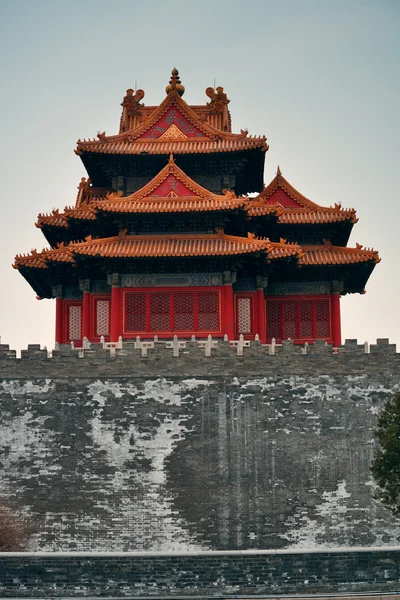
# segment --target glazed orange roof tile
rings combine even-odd
[[[103,154],[128,154],[135,155],[143,153],[146,154],[164,154],[169,155],[172,151],[176,154],[209,154],[219,152],[234,152],[258,148],[265,149],[265,138],[238,138],[233,139],[219,140],[196,139],[192,141],[183,141],[165,140],[137,141],[133,142],[129,140],[116,140],[104,142],[90,141],[78,142],[77,154],[82,154],[83,152]]]
[[[96,220],[96,212],[92,204],[88,206],[82,205],[76,208],[72,207],[67,208],[64,210],[64,214],[67,218],[83,220]],[[92,202],[94,203],[97,201],[95,200]]]
[[[184,173],[176,164],[171,153],[168,163],[151,181],[139,190],[128,196],[123,197],[120,193],[108,193],[101,196],[89,193],[92,188],[88,188],[88,192],[84,203],[79,192],[76,207],[65,208],[64,214],[55,209],[51,215],[39,215],[36,226],[40,228],[44,226],[61,227],[68,228],[68,219],[89,220],[96,220],[96,211],[115,213],[178,213],[235,210],[240,208],[244,208],[245,198],[237,198],[233,191],[226,191],[224,195],[217,195],[198,184]]]
[[[44,249],[40,252],[33,250],[28,254],[16,255],[13,267],[17,269],[24,268],[38,268],[42,269],[47,267],[49,263],[53,262],[70,263],[74,263],[70,250],[70,246],[61,243],[56,249]]]
[[[127,235],[124,231],[118,236],[109,238],[93,239],[89,236],[84,242],[74,243],[67,245],[60,244],[55,250],[44,250],[40,253],[33,250],[31,254],[16,256],[14,268],[42,268],[52,262],[74,263],[74,256],[89,256],[101,258],[120,258],[124,259],[135,258],[180,257],[220,256],[239,255],[264,252],[270,259],[275,259],[302,256],[302,249],[296,244],[288,244],[284,241],[274,243],[267,239],[259,239],[250,233],[248,237],[233,236],[225,234],[221,229],[214,234],[180,234],[155,236],[151,235]]]
[[[231,152],[258,148],[264,151],[268,150],[265,136],[250,137],[246,131],[242,130],[240,134],[234,134],[229,131],[216,128],[204,119],[204,111],[195,110],[186,103],[176,89],[171,89],[161,104],[150,113],[139,108],[142,122],[132,129],[112,136],[107,136],[103,133],[98,135],[98,139],[78,141],[75,152],[80,155],[84,153],[117,154],[169,154],[173,152],[177,154],[198,153]]]
[[[250,217],[257,217],[271,214],[275,214],[278,218],[278,223],[283,224],[311,224],[332,223],[348,221],[354,224],[358,221],[355,209],[343,209],[339,203],[332,207],[323,207],[308,199],[299,192],[283,177],[279,167],[275,177],[264,189],[258,196],[246,203],[246,209]]]
[[[371,262],[375,264],[380,262],[378,252],[372,249],[365,249],[359,244],[354,248],[331,246],[328,241],[323,245],[299,245],[282,240],[278,242],[272,242],[267,239],[259,239],[250,234],[247,238],[228,235],[221,230],[214,234],[179,234],[158,236],[150,235],[128,235],[122,231],[119,236],[102,239],[93,239],[89,236],[86,241],[67,245],[60,244],[55,250],[44,250],[40,253],[33,250],[31,254],[16,256],[14,268],[45,268],[48,263],[55,262],[73,263],[76,255],[100,258],[119,258],[123,259],[138,258],[178,257],[239,255],[264,252],[269,260],[291,257],[298,257],[300,266],[341,265]]]
[[[39,214],[36,223],[36,227],[40,228],[44,226],[57,227],[68,228],[68,223],[66,218],[64,214],[60,214],[58,210],[54,209],[51,214]]]
[[[278,219],[278,223],[283,224],[310,224],[333,223],[348,221],[354,224],[358,221],[355,215],[355,211],[351,209],[349,210],[343,209],[339,210],[327,208],[323,208],[314,211],[308,210],[297,210],[283,209]]]
[[[321,207],[304,196],[293,187],[283,176],[278,165],[276,176],[254,200],[256,202],[271,206],[279,204],[285,208],[292,208],[297,209],[301,208],[316,209]]]
[[[242,254],[259,252],[267,249],[267,241],[224,235],[226,234],[215,234],[181,235],[151,236],[123,236],[101,240],[94,240],[88,243],[75,244],[73,248],[74,254],[121,258],[170,257],[203,256]]]
[[[332,223],[348,221],[355,224],[358,220],[355,215],[355,211],[351,209],[350,210],[325,207],[317,208],[313,210],[304,208],[295,209],[285,208],[280,205],[266,205],[261,202],[251,201],[247,201],[245,207],[249,217],[257,217],[272,214],[276,215],[280,224],[309,224]]]
[[[215,200],[189,196],[184,197],[160,199],[151,197],[144,200],[135,202],[122,200],[119,202],[105,203],[97,205],[97,209],[104,212],[127,213],[180,213],[195,212],[218,211],[237,209],[243,206],[244,202],[239,199],[224,200],[217,198]]]
[[[147,184],[139,190],[128,196],[122,197],[117,194],[109,194],[104,201],[96,201],[92,204],[99,210],[109,212],[147,213],[172,212],[188,212],[233,210],[244,206],[245,199],[241,198],[236,198],[233,192],[228,191],[223,195],[216,195],[198,184],[184,173],[176,164],[171,153],[168,164]]]
[[[355,248],[332,246],[327,242],[323,245],[303,245],[302,248],[304,255],[299,261],[301,265],[313,266],[326,265],[347,265],[366,262],[379,263],[380,260],[378,252],[372,249],[365,249],[358,243]]]

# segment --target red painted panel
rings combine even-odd
[[[315,302],[315,315],[316,329],[315,334],[317,338],[327,338],[329,335],[330,326],[329,319],[329,300],[319,300]]]
[[[302,206],[294,200],[282,189],[278,188],[269,198],[266,203],[268,205],[275,205],[279,203],[284,207],[293,208],[302,208]]]
[[[133,337],[137,335],[144,337],[151,337],[156,334],[168,338],[176,334],[187,337],[200,332],[204,336],[211,334],[221,336],[221,292],[223,288],[219,287],[208,290],[204,288],[165,288],[155,291],[154,288],[123,289],[123,317],[124,329],[123,334],[127,337]]]
[[[156,123],[139,138],[140,139],[147,138],[156,139],[162,136],[169,128],[173,123],[187,138],[200,137],[208,137],[185,117],[175,106],[171,106],[158,122]]]
[[[183,331],[193,331],[196,329],[195,322],[195,294],[188,292],[180,292],[174,294],[174,330]]]
[[[77,300],[64,300],[64,339],[65,343],[69,343],[72,341],[79,343],[82,341],[82,301]]]
[[[235,328],[236,336],[243,334],[244,337],[253,337],[255,334],[255,323],[256,319],[255,302],[256,293],[239,293],[235,295]]]
[[[111,312],[110,335],[110,342],[117,342],[119,337],[121,333],[121,313],[120,309],[121,299],[121,289],[117,286],[112,286],[111,293]]]
[[[305,300],[299,302],[299,338],[311,338],[313,335],[313,304],[311,300]]]
[[[223,313],[222,311],[223,326],[223,330],[228,336],[228,340],[233,340],[235,336],[234,317],[234,297],[232,285],[231,283],[224,286],[224,292],[223,296],[224,300]]]
[[[266,343],[266,315],[265,306],[264,289],[257,289],[257,332],[259,336],[261,343]]]
[[[219,331],[219,292],[205,292],[198,294],[198,331]]]
[[[298,343],[311,342],[317,339],[322,339],[332,343],[331,312],[331,296],[308,296],[272,297],[266,298],[267,316],[267,340],[270,341],[273,337],[279,343],[284,339],[291,339]]]
[[[297,303],[292,300],[285,300],[283,303],[283,339],[294,339],[299,336],[297,334]]]
[[[274,301],[272,302],[268,300],[267,303],[267,338],[271,339],[273,338],[278,339],[282,337],[282,302],[278,301]]]
[[[145,197],[161,197],[163,198],[168,197],[195,196],[194,192],[189,189],[185,184],[175,177],[175,175],[171,174],[156,188],[149,194]]]
[[[63,327],[64,319],[64,300],[61,298],[56,298],[56,333],[55,340],[58,344],[64,343],[64,325]]]
[[[142,293],[136,293],[134,294],[129,294],[125,295],[125,331],[129,332],[146,331],[146,294]]]
[[[150,301],[150,331],[160,332],[171,331],[172,327],[171,322],[171,294],[163,293],[149,293]]]
[[[334,293],[331,297],[331,302],[332,310],[331,308],[332,318],[332,326],[333,346],[336,348],[341,345],[341,329],[340,306],[340,293]]]
[[[83,292],[82,319],[82,338],[86,337],[89,341],[91,338],[91,296],[89,292]]]
[[[96,295],[92,295],[92,308],[91,312],[92,314],[91,329],[92,333],[91,336],[94,341],[99,341],[101,336],[104,336],[105,341],[109,341],[111,325],[111,295]]]

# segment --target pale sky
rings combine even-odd
[[[308,198],[327,207],[337,202],[357,210],[359,221],[354,227],[349,245],[361,244],[379,249],[382,259],[369,280],[366,295],[345,296],[342,300],[342,337],[374,342],[377,337],[389,337],[392,342],[400,344],[399,294],[399,196],[398,176],[400,4],[397,0],[360,1],[356,0],[151,0],[0,0],[0,64],[2,91],[0,97],[1,133],[0,138],[1,200],[0,271],[1,275],[0,328],[1,340],[17,350],[35,342],[53,348],[55,301],[37,301],[33,290],[11,265],[15,254],[48,246],[43,234],[34,225],[38,213],[74,204],[79,179],[87,174],[80,160],[73,151],[78,138],[95,137],[97,132],[117,133],[124,90],[135,85],[144,89],[146,105],[157,105],[163,100],[171,69],[176,65],[186,89],[184,99],[191,105],[209,101],[204,92],[215,80],[228,94],[235,133],[247,127],[250,134],[266,134],[270,148],[266,155],[265,184],[273,178],[278,164],[287,180]]]

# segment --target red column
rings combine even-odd
[[[90,294],[87,290],[83,292],[82,316],[82,338],[86,337],[89,341],[91,336],[90,327],[90,318],[91,314],[90,307]]]
[[[60,297],[56,297],[56,322],[55,341],[60,344],[64,342],[63,328],[64,324],[64,300]]]
[[[120,322],[120,304],[122,295],[121,294],[121,288],[117,285],[112,285],[111,294],[110,317],[111,315],[110,324],[110,342],[117,342],[120,335],[121,335]]]
[[[258,333],[261,343],[266,344],[266,313],[265,306],[264,289],[257,289],[257,329],[256,333]]]
[[[340,293],[336,292],[331,295],[331,317],[332,329],[333,347],[336,348],[341,345],[341,329],[340,306]]]
[[[222,323],[223,333],[228,335],[228,339],[232,341],[235,337],[234,316],[234,297],[233,292],[232,283],[226,283],[224,286],[224,300],[222,308],[223,313],[222,316]]]

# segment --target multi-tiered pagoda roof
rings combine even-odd
[[[113,340],[116,335],[152,334],[195,333],[199,327],[174,327],[180,321],[173,313],[179,294],[186,293],[190,306],[197,307],[200,296],[191,296],[182,282],[197,281],[200,295],[216,293],[214,329],[205,328],[217,335],[260,334],[264,341],[271,337],[293,337],[299,340],[324,339],[337,342],[337,299],[340,294],[363,291],[367,280],[379,258],[376,251],[357,245],[351,249],[347,244],[353,225],[357,222],[355,209],[343,209],[339,203],[330,208],[319,205],[299,193],[283,176],[279,168],[275,177],[266,188],[262,185],[265,154],[268,149],[265,136],[251,137],[244,129],[238,134],[232,133],[227,97],[222,88],[205,90],[210,102],[200,106],[189,106],[182,97],[184,89],[175,69],[164,99],[158,107],[148,107],[141,103],[145,92],[128,90],[123,102],[119,134],[112,136],[99,134],[98,139],[78,141],[76,150],[90,177],[81,179],[75,206],[39,215],[36,224],[43,232],[51,248],[16,256],[15,265],[41,298],[57,297],[59,303],[64,302],[58,325],[59,341],[79,340],[83,333],[94,339],[100,334],[92,321],[98,319],[96,305],[101,301],[102,311],[108,310],[104,334]],[[145,274],[148,281],[165,282],[165,304],[170,312],[167,329],[155,329],[152,324],[151,310],[153,296],[160,301],[162,289],[142,288],[137,284]],[[122,316],[133,310],[139,295],[147,304],[147,317],[136,331],[127,329]],[[78,316],[81,301],[82,313],[71,337],[69,309]],[[318,310],[326,321],[318,334]],[[94,314],[88,318],[90,305]],[[195,318],[187,322],[198,323]]]

